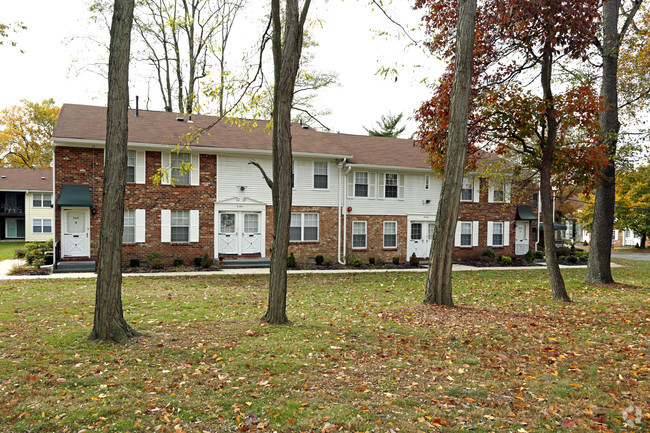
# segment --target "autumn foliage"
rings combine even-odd
[[[594,169],[605,161],[598,139],[597,114],[602,107],[592,82],[575,78],[567,79],[560,85],[555,84],[551,98],[545,97],[543,88],[537,87],[545,60],[551,69],[560,65],[566,70],[586,59],[599,24],[598,1],[567,1],[549,0],[534,2],[519,0],[502,1],[488,0],[479,4],[475,45],[473,90],[470,108],[467,166],[474,169],[483,150],[509,157],[524,166],[539,171],[543,160],[542,147],[554,139],[553,166],[554,181],[558,184],[569,182],[589,185],[593,180]],[[449,66],[433,92],[432,98],[424,103],[415,115],[419,122],[418,143],[427,153],[433,168],[442,172],[445,159],[451,85],[453,76],[453,45],[455,38],[456,2],[433,0],[418,0],[415,6],[425,12],[423,19],[430,37],[427,46],[435,54],[447,61]],[[556,133],[549,123],[556,122]]]

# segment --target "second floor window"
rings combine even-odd
[[[313,189],[328,189],[328,162],[313,162]]]
[[[355,187],[354,197],[368,197],[368,172],[357,172],[354,174],[355,178],[355,182],[354,189]]]
[[[504,184],[503,182],[499,182],[494,185],[493,194],[493,201],[496,202],[504,202],[505,200],[505,189]]]
[[[47,208],[51,207],[52,203],[52,197],[51,193],[35,193],[37,194],[33,194],[33,201],[32,203],[33,207],[38,208]]]
[[[127,157],[126,180],[127,183],[135,183],[136,158],[136,150],[127,150]]]
[[[171,152],[171,164],[170,177],[174,179],[174,183],[177,185],[190,185],[190,171],[186,170],[182,170],[183,166],[187,167],[191,162],[191,154],[185,153],[181,153]]]
[[[385,173],[385,198],[398,198],[398,175],[395,173]]]
[[[473,183],[474,185],[473,179],[468,177],[464,177],[461,189],[461,201],[473,201]]]

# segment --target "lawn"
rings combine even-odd
[[[14,258],[15,254],[15,250],[18,248],[24,247],[25,242],[0,242],[0,260],[4,260]]]
[[[174,278],[129,277],[124,280],[123,299],[127,321],[147,335],[124,346],[96,344],[85,339],[92,327],[94,288],[93,280],[22,280],[0,281],[0,431],[24,432],[133,431],[183,432],[280,431],[456,432],[469,430],[479,432],[628,431],[622,411],[631,406],[642,411],[637,431],[650,428],[649,346],[650,340],[650,262],[630,262],[614,270],[615,278],[627,286],[589,287],[580,282],[585,269],[563,270],[573,304],[554,304],[543,269],[454,273],[456,309],[421,305],[425,273],[399,273],[290,275],[287,312],[294,325],[271,327],[258,322],[266,307],[266,279],[261,276],[205,276]]]

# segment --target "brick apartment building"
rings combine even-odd
[[[271,175],[271,137],[264,120],[239,126],[208,116],[181,117],[174,113],[130,110],[123,259],[126,264],[132,257],[144,260],[149,252],[158,251],[168,263],[179,257],[187,263],[206,253],[215,257],[269,257],[272,238],[272,207],[271,192],[258,169],[249,163],[253,159]],[[294,180],[290,251],[303,263],[319,254],[334,262],[343,262],[352,254],[366,261],[370,256],[390,262],[394,256],[405,262],[414,253],[421,258],[428,257],[442,181],[427,166],[425,155],[410,140],[320,132],[296,123],[292,127]],[[66,104],[62,108],[53,136],[55,160],[55,238],[59,243],[59,260],[96,260],[102,207],[102,187],[106,122],[106,109],[102,107]],[[464,179],[454,255],[455,260],[475,260],[486,247],[493,248],[497,255],[522,254],[535,247],[538,222],[536,206],[532,199],[510,202],[512,188],[507,181],[491,182],[484,178],[468,176]],[[183,137],[214,125],[189,148],[174,149]],[[151,179],[162,168],[168,175],[157,185]],[[186,174],[179,168],[188,162],[195,168]]]

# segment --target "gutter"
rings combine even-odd
[[[343,173],[343,167],[347,161],[345,158],[339,166],[340,170],[339,183],[339,193],[338,235],[337,239],[338,247],[337,251],[338,255],[337,259],[338,263],[344,265],[346,262],[347,230],[347,176],[353,167],[346,164],[344,176]],[[341,255],[341,213],[343,213],[343,234],[342,257]],[[343,182],[343,187],[340,186],[341,182]],[[341,193],[343,193],[343,198],[341,198]],[[341,207],[341,200],[343,204]]]

